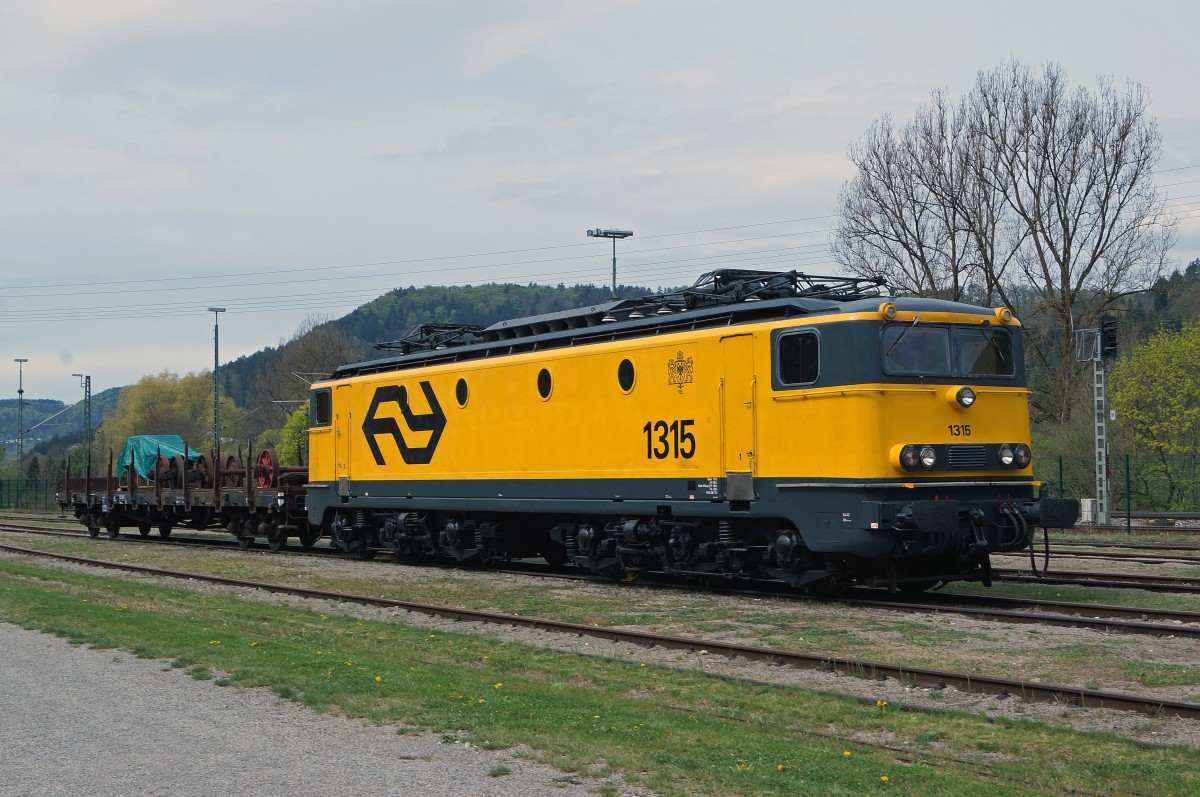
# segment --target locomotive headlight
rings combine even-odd
[[[900,456],[900,463],[903,468],[907,470],[914,470],[918,468],[920,464],[920,458],[918,446],[912,445],[905,445],[901,451]]]
[[[1015,459],[1014,450],[1007,444],[1001,446],[998,452],[998,455],[1000,463],[1003,467],[1011,467]]]
[[[1015,460],[1018,467],[1023,468],[1028,466],[1031,461],[1031,450],[1029,446],[1023,443],[1020,443],[1015,446]]]
[[[919,453],[920,465],[926,469],[932,469],[936,463],[936,453],[933,447],[926,445],[921,448]]]
[[[976,393],[969,387],[962,387],[957,392],[955,397],[958,404],[964,408],[971,407],[976,400]]]
[[[890,320],[895,318],[897,313],[897,308],[890,301],[879,305],[879,312],[884,318]]]

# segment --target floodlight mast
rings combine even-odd
[[[617,269],[616,240],[633,236],[633,231],[629,230],[607,229],[596,228],[587,230],[588,237],[611,238],[613,242],[612,269],[612,299],[617,300]]]

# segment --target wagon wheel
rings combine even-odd
[[[255,471],[259,488],[271,488],[277,486],[279,470],[279,462],[274,448],[269,447],[261,451],[257,458]]]
[[[268,539],[268,545],[271,551],[280,551],[285,547],[288,537],[286,531],[282,529],[277,529]]]
[[[139,532],[142,537],[146,537],[150,535],[151,529],[151,525],[143,524],[138,527]]]
[[[110,516],[106,521],[105,525],[107,536],[114,539],[119,536],[121,527],[118,520],[115,518]]]
[[[239,549],[247,549],[253,545],[255,538],[252,536],[239,536],[236,538]]]
[[[158,482],[166,482],[168,487],[170,486],[171,471],[170,464],[170,458],[164,455],[158,455],[156,462],[156,476]]]
[[[186,459],[181,455],[175,455],[170,458],[168,469],[169,475],[169,484],[174,488],[180,489],[185,486],[184,482],[186,469]]]
[[[237,487],[242,486],[242,481],[244,478],[244,466],[238,454],[231,454],[226,457],[222,473],[222,486],[227,487]]]
[[[88,525],[87,529],[89,536],[93,538],[97,538],[99,536],[100,528],[99,526],[94,526]]]
[[[206,488],[212,487],[214,483],[214,476],[216,471],[214,459],[211,454],[203,453],[197,461],[196,465],[200,475],[200,486]]]
[[[169,525],[160,525],[158,528],[161,537],[165,539],[169,537],[172,531],[173,526]]]

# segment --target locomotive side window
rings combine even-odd
[[[810,332],[782,335],[778,339],[777,359],[779,379],[783,384],[790,385],[810,384],[816,381],[819,374],[819,350],[817,334]]]
[[[623,392],[628,393],[633,389],[635,378],[635,370],[632,361],[628,359],[623,359],[619,365],[618,370],[618,382],[620,387]]]
[[[1011,335],[1007,330],[990,327],[969,328],[961,327],[955,329],[955,347],[959,374],[971,376],[1012,376],[1014,372],[1014,364]]]
[[[309,423],[310,427],[326,426],[330,425],[332,417],[331,406],[331,391],[327,389],[313,391],[310,406],[310,412]]]
[[[950,359],[950,328],[943,326],[923,325],[918,317],[914,322],[891,324],[884,328],[882,338],[885,371],[890,374],[937,375],[947,375],[951,374]]]

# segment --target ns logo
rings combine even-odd
[[[376,389],[361,429],[377,465],[387,465],[376,438],[377,435],[387,435],[393,439],[399,450],[404,463],[410,465],[423,465],[431,462],[446,424],[446,417],[429,382],[423,381],[419,383],[431,412],[424,414],[415,414],[409,404],[407,387],[387,384]],[[413,433],[433,432],[425,446],[409,446],[396,419],[390,415],[379,416],[380,408],[392,403],[396,404],[409,430]]]

